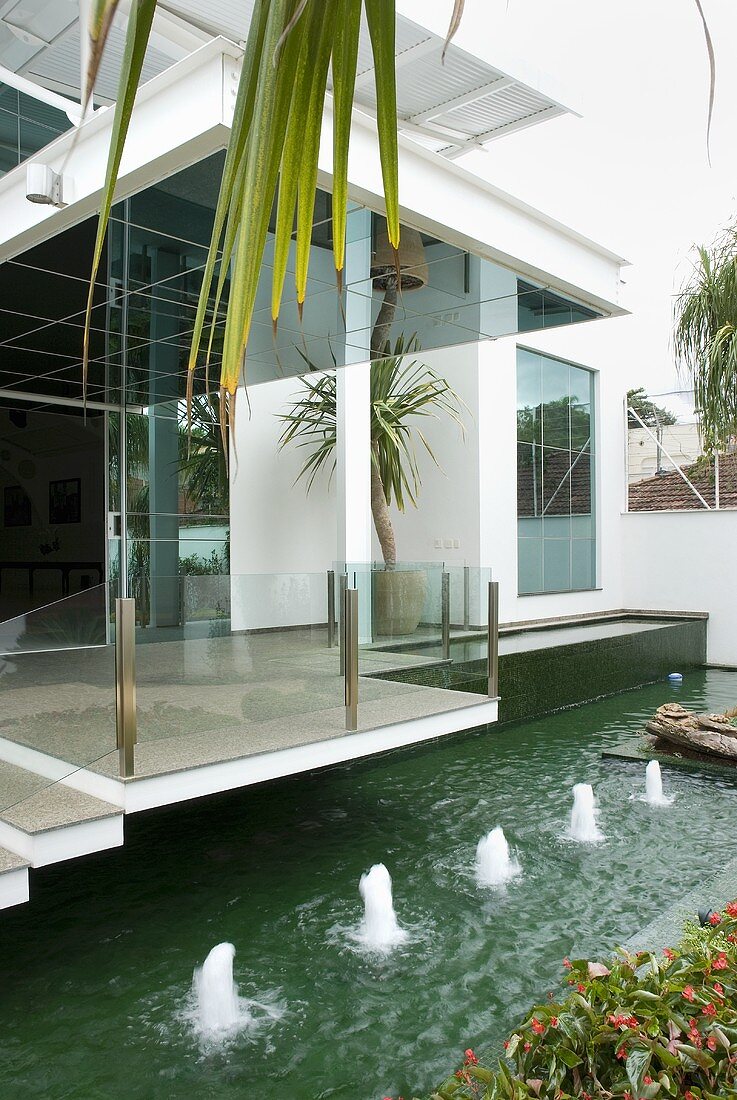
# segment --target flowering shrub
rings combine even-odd
[[[463,1066],[437,1089],[431,1100],[567,1100],[574,1097],[580,1100],[650,1100],[655,1097],[683,1100],[737,1100],[737,902],[732,902],[723,912],[714,914],[705,928],[689,921],[678,949],[666,949],[660,958],[649,952],[619,953],[608,965],[584,960],[563,960],[569,992],[559,1001],[537,1006],[504,1045],[506,1055],[493,1066],[481,1064],[473,1051],[466,1051]]]

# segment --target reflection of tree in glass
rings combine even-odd
[[[563,397],[534,406],[527,406],[517,410],[517,437],[520,442],[526,442],[564,450],[585,448],[590,438],[590,415],[588,405],[582,404],[575,395]]]

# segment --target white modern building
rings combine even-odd
[[[0,751],[8,794],[0,808],[0,840],[7,868],[0,881],[6,905],[27,896],[28,868],[123,842],[123,814],[382,751],[496,721],[497,698],[400,678],[407,667],[451,667],[448,638],[486,645],[488,579],[499,584],[499,619],[507,628],[620,616],[623,610],[719,612],[712,593],[665,587],[641,562],[653,563],[659,517],[626,515],[624,387],[606,357],[608,319],[626,313],[620,278],[624,258],[464,170],[457,160],[463,153],[573,109],[551,80],[459,33],[441,65],[442,28],[424,23],[421,3],[399,0],[397,34],[401,217],[413,252],[399,255],[405,283],[391,324],[391,340],[416,338],[415,357],[448,381],[462,399],[465,433],[442,416],[424,427],[440,467],[421,457],[419,506],[394,516],[401,570],[424,574],[423,599],[415,629],[381,633],[375,591],[379,551],[371,517],[371,333],[383,300],[380,254],[383,206],[370,49],[362,44],[349,170],[349,241],[343,301],[336,296],[331,251],[331,113],[326,106],[308,293],[302,324],[286,301],[276,343],[272,337],[268,246],[231,451],[228,484],[196,498],[182,490],[187,451],[182,442],[187,349],[230,125],[250,4],[169,0],[158,13],[129,133],[93,316],[93,344],[86,407],[82,398],[82,328],[97,207],[104,178],[125,12],[121,3],[91,115],[80,122],[80,12],[76,3],[10,2],[0,8],[0,648]],[[335,476],[319,475],[309,495],[297,477],[304,455],[278,446],[283,414],[302,387],[308,360],[312,372],[336,372]],[[136,598],[138,740],[133,776],[118,771],[112,599]],[[357,729],[345,733],[340,655],[327,606],[330,573],[338,611],[341,575],[359,590],[359,713]],[[202,375],[197,385],[199,448],[217,469],[217,437]],[[43,167],[60,177],[61,200],[56,206],[28,200]],[[718,642],[712,659],[734,661],[726,641]]]

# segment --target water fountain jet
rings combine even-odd
[[[407,938],[407,932],[399,926],[393,904],[391,876],[383,863],[372,866],[368,873],[362,875],[359,884],[359,891],[364,903],[364,916],[358,936],[359,941],[365,946],[374,951],[387,952]]]
[[[596,822],[596,811],[593,788],[591,784],[579,783],[573,786],[573,805],[571,813],[569,836],[574,840],[581,843],[596,843],[604,839],[604,835],[599,829]]]
[[[237,988],[233,976],[234,945],[226,941],[215,946],[209,953],[202,966],[195,969],[193,983],[195,1029],[203,1036],[210,1037],[231,1033],[244,1023]]]
[[[646,786],[645,801],[650,805],[663,807],[672,804],[673,800],[673,796],[666,796],[663,792],[663,786],[660,766],[658,760],[652,760],[647,764],[646,771]]]
[[[517,860],[510,856],[509,846],[502,828],[498,825],[478,842],[476,854],[476,878],[479,885],[484,886],[501,886],[520,873],[521,869]]]

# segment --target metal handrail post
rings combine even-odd
[[[497,581],[490,581],[488,585],[488,694],[490,698],[499,698],[499,672],[498,668],[499,646],[499,585]]]
[[[442,655],[444,660],[450,660],[450,576],[448,572],[444,571],[441,577],[441,623]]]
[[[116,741],[119,752],[119,767],[120,775],[125,778],[133,776],[135,768],[134,753],[137,736],[137,719],[135,653],[135,600],[131,598],[116,598],[116,627],[115,650],[116,685]]]
[[[470,567],[465,564],[463,574],[463,625],[465,630],[468,630],[470,626]]]
[[[345,627],[345,671],[344,675],[345,691],[346,731],[357,731],[358,722],[358,590],[354,588],[346,588],[344,595],[344,612],[343,616]]]
[[[345,676],[346,659],[345,632],[345,595],[347,588],[347,574],[344,573],[340,575],[339,584],[339,613],[340,617],[339,630],[339,675]]]
[[[335,574],[334,570],[327,570],[327,614],[328,648],[333,648],[335,644],[335,631],[336,627],[335,606]]]

